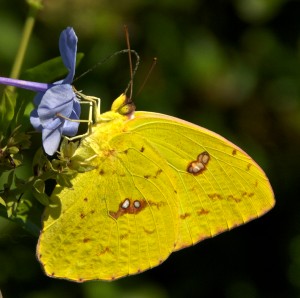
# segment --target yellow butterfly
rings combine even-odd
[[[243,151],[235,145],[219,135],[201,127],[171,116],[148,112],[135,112],[135,107],[131,99],[123,94],[113,102],[111,111],[98,115],[98,122],[92,126],[91,133],[83,139],[76,153],[84,157],[96,156],[91,162],[95,169],[84,173],[79,173],[72,181],[73,187],[70,189],[57,186],[51,197],[52,204],[46,208],[43,218],[43,227],[37,249],[37,256],[47,275],[79,282],[96,279],[111,280],[138,273],[161,264],[172,252],[195,244],[200,241],[236,227],[262,215],[272,208],[275,202],[271,186],[263,170]]]

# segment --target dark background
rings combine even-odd
[[[133,95],[138,110],[156,111],[179,117],[205,127],[221,134],[244,149],[260,164],[268,176],[273,187],[277,203],[274,209],[263,217],[248,224],[187,249],[174,253],[163,265],[139,275],[125,278],[114,282],[90,282],[79,284],[49,278],[44,275],[35,257],[36,238],[6,220],[0,219],[0,288],[5,298],[107,297],[139,297],[226,297],[230,298],[283,297],[300,297],[300,197],[299,193],[300,145],[300,2],[284,0],[223,0],[159,0],[118,0],[73,0],[47,1],[39,15],[25,60],[24,70],[58,55],[58,36],[66,26],[73,26],[79,39],[78,50],[86,55],[77,71],[78,75],[113,53],[126,47],[123,25],[129,25],[131,47],[140,53],[142,61],[134,83],[135,92],[141,85],[155,56],[159,60],[146,85],[138,96]],[[128,57],[122,54],[104,64],[75,83],[78,89],[102,99],[101,111],[108,110],[114,98],[124,91],[129,79]],[[28,10],[24,1],[0,1],[0,76],[8,76],[21,37],[22,29]]]

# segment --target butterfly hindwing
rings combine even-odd
[[[97,168],[89,172],[78,174],[73,181],[73,189],[57,187],[51,197],[53,204],[46,208],[43,221],[44,227],[39,241],[38,256],[47,274],[55,277],[71,279],[79,282],[91,279],[99,279],[110,280],[131,274],[135,274],[158,265],[166,259],[173,250],[177,236],[177,227],[178,207],[176,203],[176,193],[171,172],[167,164],[145,139],[133,134],[121,134],[114,135],[109,142],[109,149],[97,162]]]

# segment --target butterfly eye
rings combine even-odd
[[[134,113],[136,107],[135,106],[133,102],[133,101],[130,100],[130,101],[127,102],[127,100],[124,104],[124,105],[119,108],[118,111],[121,115],[126,115],[130,116],[133,112]]]
[[[128,97],[124,94],[123,94],[120,96],[113,102],[111,110],[122,115],[127,116],[130,118],[133,113],[134,113],[136,108],[131,98]]]

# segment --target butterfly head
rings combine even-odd
[[[123,93],[116,99],[114,101],[111,108],[111,111],[119,114],[123,116],[125,116],[129,118],[129,119],[133,117],[136,108],[131,98],[127,96],[127,95]]]

